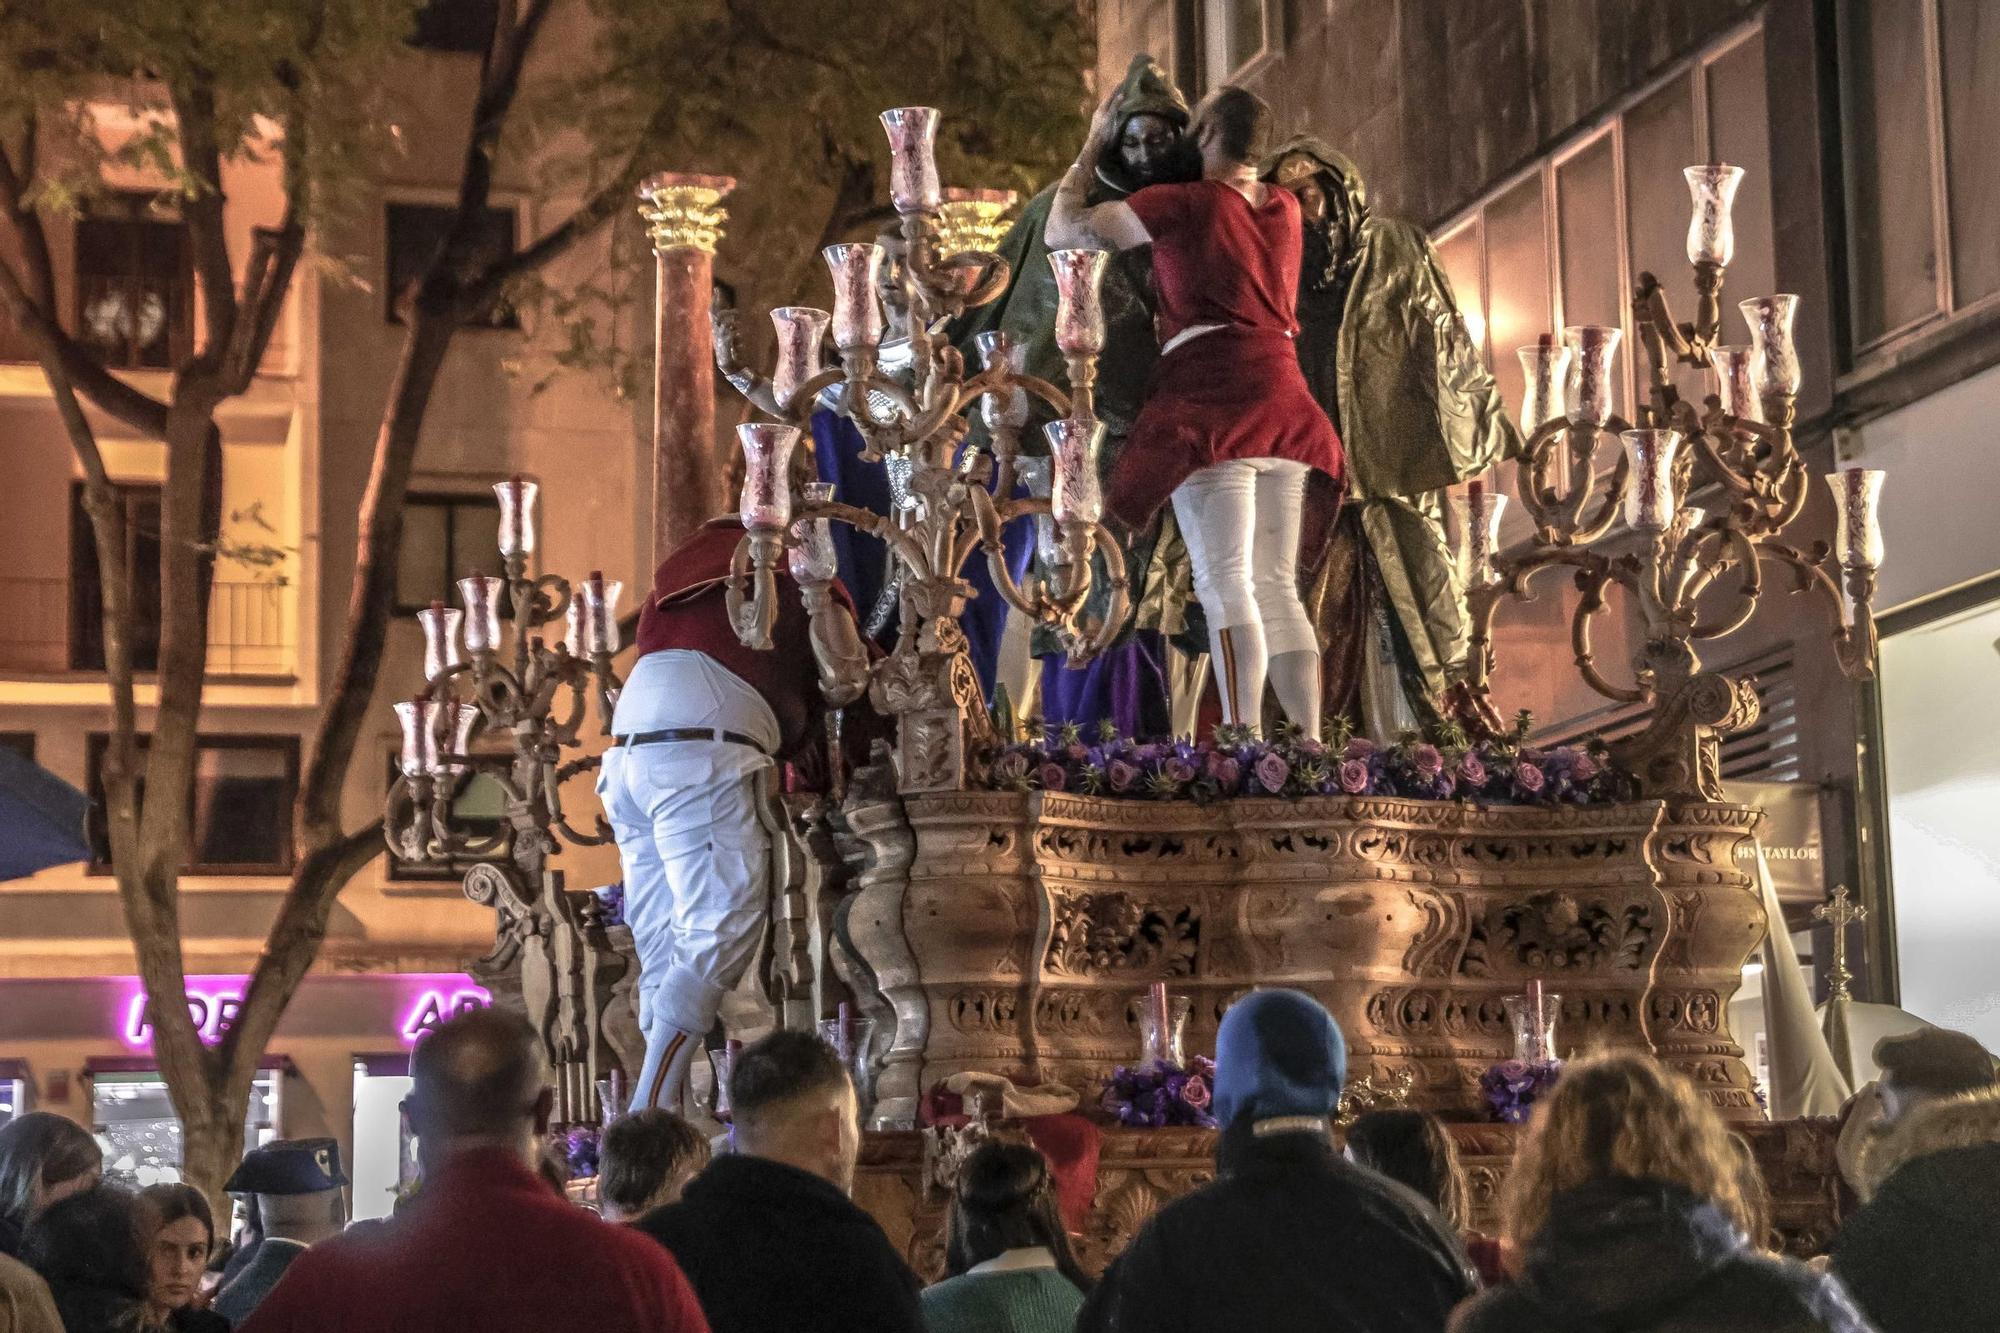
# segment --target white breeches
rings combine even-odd
[[[1261,623],[1269,655],[1319,650],[1315,631],[1299,595],[1297,584],[1302,505],[1309,467],[1291,460],[1268,458],[1224,461],[1193,474],[1172,493],[1174,512],[1191,558],[1195,590],[1212,630]]]

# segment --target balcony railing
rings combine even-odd
[[[67,579],[0,578],[0,672],[47,674],[102,671],[99,589],[94,585],[76,587]],[[208,662],[210,673],[223,676],[286,676],[294,671],[290,586],[272,582],[216,581],[209,611]],[[150,609],[137,619],[131,641],[137,666],[144,672],[155,669],[159,630],[156,616]]]

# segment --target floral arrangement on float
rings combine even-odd
[[[1187,996],[1169,996],[1164,982],[1153,982],[1139,1011],[1142,1057],[1138,1064],[1117,1067],[1103,1085],[1098,1107],[1123,1126],[1138,1128],[1186,1127],[1212,1129],[1218,1125],[1211,1109],[1215,1068],[1212,1060],[1196,1054],[1190,1061],[1184,1054],[1184,1036],[1193,1001]]]
[[[1515,1056],[1491,1066],[1480,1075],[1481,1094],[1493,1119],[1510,1124],[1522,1124],[1530,1117],[1533,1106],[1548,1095],[1560,1077],[1564,1063],[1556,1056],[1555,1027],[1561,996],[1547,991],[1543,981],[1529,981],[1526,995],[1503,997],[1515,1041]]]
[[[1632,781],[1609,765],[1602,745],[1535,747],[1526,744],[1533,717],[1523,711],[1510,735],[1473,740],[1452,723],[1427,736],[1411,731],[1387,746],[1353,734],[1343,719],[1318,738],[1305,736],[1289,724],[1281,724],[1270,739],[1254,738],[1244,728],[1217,727],[1212,740],[1141,740],[1120,736],[1110,722],[1102,725],[1094,744],[1072,723],[1003,747],[990,769],[990,784],[998,790],[1063,792],[1137,800],[1191,800],[1200,804],[1241,797],[1377,796],[1515,806],[1612,803],[1631,797]]]

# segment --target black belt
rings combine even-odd
[[[749,747],[761,754],[766,754],[764,747],[754,738],[728,730],[705,728],[675,728],[645,732],[616,738],[614,746],[629,747],[668,743],[698,741],[720,741]]]

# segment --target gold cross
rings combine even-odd
[[[1834,927],[1832,942],[1833,957],[1829,977],[1829,998],[1848,998],[1852,975],[1847,966],[1847,929],[1850,924],[1866,920],[1868,907],[1849,903],[1849,890],[1844,885],[1837,885],[1828,902],[1816,906],[1811,913],[1813,919],[1830,923]]]

